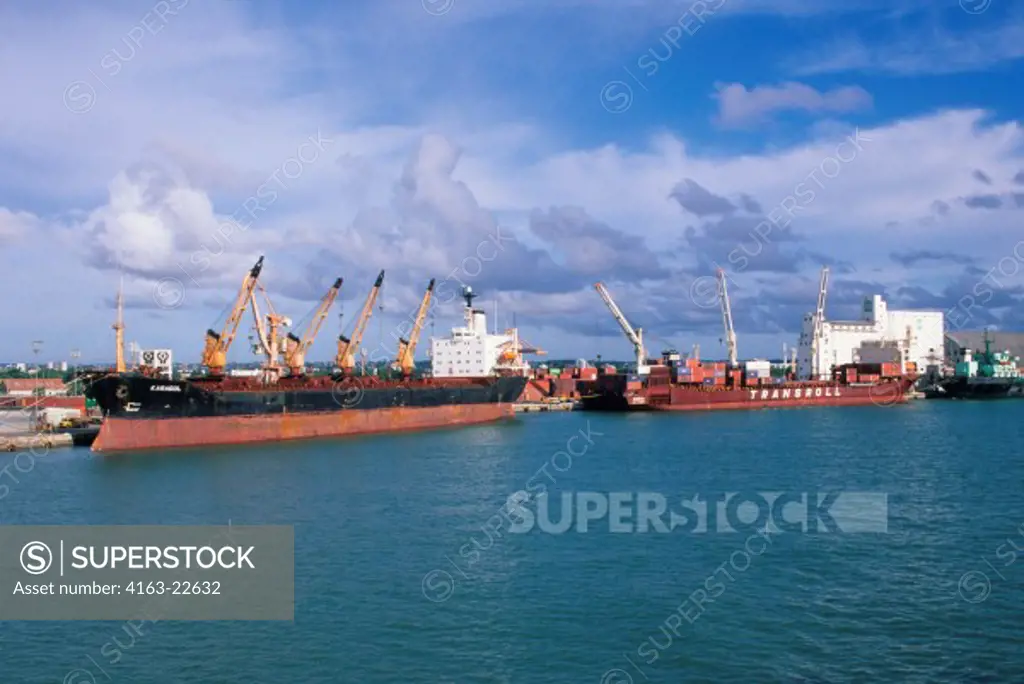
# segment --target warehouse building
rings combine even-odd
[[[66,396],[68,393],[66,384],[59,378],[25,378],[19,379],[8,378],[0,380],[0,384],[5,391],[1,393],[11,397],[52,396]]]
[[[830,376],[832,367],[850,363],[876,361],[879,351],[885,348],[893,349],[897,356],[902,356],[902,361],[915,363],[920,373],[929,367],[941,365],[945,349],[944,330],[944,315],[942,311],[889,310],[885,301],[880,295],[865,298],[860,321],[824,321],[816,355],[814,351],[814,313],[804,316],[797,356],[797,370],[799,378]]]

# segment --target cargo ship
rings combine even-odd
[[[93,382],[90,391],[106,416],[91,449],[95,451],[135,450],[234,444],[392,432],[475,424],[513,416],[512,405],[526,385],[525,377],[515,376],[469,379],[424,379],[405,382],[358,376],[340,380],[327,376],[298,379],[284,378],[268,388],[259,378],[195,378],[178,381],[127,374],[102,377]]]
[[[823,406],[844,406],[867,405],[888,406],[907,402],[917,375],[900,373],[898,368],[876,368],[890,364],[849,364],[836,369],[831,379],[799,381],[791,378],[774,378],[761,373],[749,373],[746,368],[729,369],[725,363],[703,364],[692,359],[682,364],[669,357],[648,365],[644,375],[618,373],[601,375],[595,380],[581,384],[583,410],[612,411],[692,411]]]
[[[926,397],[932,399],[985,399],[1024,398],[1024,379],[1019,368],[1019,357],[1011,356],[1009,351],[997,352],[992,351],[992,340],[987,330],[984,337],[985,350],[977,352],[977,359],[970,349],[965,350],[963,359],[955,365],[953,375],[941,379],[924,393]]]
[[[318,376],[305,374],[305,355],[341,286],[340,278],[321,301],[304,335],[280,333],[291,322],[269,307],[264,325],[255,297],[263,261],[262,256],[246,277],[224,329],[220,333],[209,329],[203,354],[204,375],[175,380],[143,367],[133,372],[111,372],[92,377],[87,392],[104,412],[104,421],[91,449],[105,452],[236,444],[404,431],[475,424],[513,417],[513,403],[520,395],[528,379],[516,375],[458,378],[412,378],[414,351],[431,298],[433,282],[428,286],[409,337],[399,340],[394,379],[356,374],[354,360],[383,280],[383,270],[378,277],[350,336],[339,336],[335,374]],[[258,346],[267,356],[260,373],[254,377],[234,377],[225,373],[226,355],[243,313],[251,307],[257,324]]]
[[[905,363],[842,364],[827,374],[819,374],[810,380],[796,380],[795,361],[782,377],[773,377],[769,361],[749,361],[742,365],[737,361],[736,340],[723,270],[718,270],[718,295],[721,302],[726,343],[729,353],[729,362],[701,363],[698,352],[684,361],[675,350],[666,350],[660,359],[650,360],[644,347],[642,330],[631,325],[614,301],[603,283],[596,283],[595,288],[633,345],[636,355],[635,374],[604,372],[594,379],[580,383],[582,410],[617,411],[695,411],[794,407],[871,405],[888,406],[907,402],[918,376]],[[819,322],[823,320],[824,294],[827,278],[827,267],[823,272],[816,317]]]

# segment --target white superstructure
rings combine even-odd
[[[920,373],[943,356],[944,346],[944,314],[940,311],[910,311],[888,310],[885,300],[879,294],[865,298],[860,321],[821,321],[816,354],[814,348],[816,316],[811,312],[804,317],[798,351],[798,376],[802,379],[828,377],[833,366],[857,362],[876,362],[892,355],[891,350],[897,350],[901,358],[893,359],[902,363],[914,361]]]
[[[493,375],[499,367],[510,368],[505,361],[511,349],[518,348],[520,343],[514,330],[501,334],[488,334],[485,311],[473,307],[472,300],[477,296],[468,286],[462,293],[466,300],[465,313],[466,326],[453,328],[450,338],[431,338],[430,352],[432,377],[479,377]]]

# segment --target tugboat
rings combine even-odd
[[[956,364],[954,374],[942,379],[925,393],[928,399],[983,399],[1024,398],[1024,378],[1019,369],[1019,357],[1011,356],[1009,351],[997,352],[992,351],[992,340],[986,329],[984,338],[985,346],[984,352],[977,352],[977,359],[971,350],[965,350],[963,360]]]

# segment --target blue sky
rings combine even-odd
[[[266,254],[265,285],[277,308],[302,320],[337,275],[345,278],[341,301],[310,357],[327,358],[338,330],[348,326],[378,269],[387,269],[383,305],[366,342],[388,345],[431,277],[447,283],[444,294],[470,283],[504,326],[514,315],[524,337],[558,357],[629,358],[631,349],[591,286],[602,279],[655,347],[700,344],[705,355],[722,355],[719,309],[702,294],[716,264],[728,273],[741,356],[776,355],[784,342],[795,342],[802,315],[814,305],[820,266],[831,266],[830,317],[853,317],[864,294],[883,293],[894,307],[947,309],[953,327],[1023,329],[1024,103],[1024,7],[1007,0],[835,0],[827,3],[792,0],[504,0],[384,0],[370,3],[149,0],[145,2],[6,4],[0,7],[0,82],[6,106],[0,112],[0,281],[9,331],[0,338],[0,361],[28,359],[33,339],[45,339],[43,358],[61,360],[75,347],[88,362],[112,359],[113,295],[123,272],[128,296],[127,337],[145,347],[170,346],[181,360],[197,360],[206,328],[216,324],[247,267]],[[435,309],[426,333],[442,334],[462,316],[457,301],[448,293]],[[238,343],[232,359],[254,358]]]

